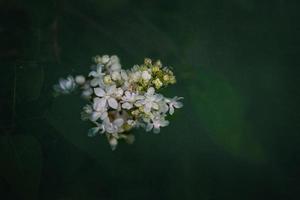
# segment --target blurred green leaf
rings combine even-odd
[[[254,139],[253,130],[252,132],[251,125],[245,120],[245,105],[243,104],[243,100],[240,95],[232,86],[229,82],[212,74],[209,73],[199,77],[198,84],[190,86],[189,90],[194,107],[195,106],[199,119],[207,128],[209,135],[216,144],[222,146],[225,150],[233,155],[253,161],[260,161],[264,160],[264,156],[262,147],[260,143]]]
[[[40,145],[38,141],[34,137],[27,135],[18,135],[12,136],[9,135],[5,136],[0,136],[0,176],[4,178],[9,185],[12,193],[21,199],[27,200],[31,200],[38,199],[38,193],[40,181],[41,172],[42,164],[42,157]]]

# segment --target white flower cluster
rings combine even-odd
[[[129,131],[133,128],[141,127],[148,131],[153,130],[154,133],[159,133],[161,127],[168,126],[169,122],[166,118],[168,114],[172,115],[175,108],[180,108],[184,105],[179,101],[182,97],[167,98],[157,92],[157,90],[170,84],[174,84],[176,81],[172,71],[168,67],[163,67],[160,61],[153,63],[147,57],[142,65],[135,65],[132,69],[128,70],[122,69],[118,56],[112,56],[105,55],[94,57],[95,65],[92,66],[92,70],[89,74],[87,78],[81,75],[74,77],[70,75],[65,79],[60,79],[58,84],[53,87],[57,94],[68,94],[77,89],[81,89],[83,97],[90,101],[83,108],[82,115],[82,119],[91,121],[95,126],[88,131],[88,136],[92,137],[100,133],[106,135],[113,151],[116,147],[119,139],[124,139],[129,143],[134,142],[134,136]]]

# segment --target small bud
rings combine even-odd
[[[131,130],[132,128],[132,126],[130,124],[126,123],[123,125],[124,130],[127,131]]]
[[[85,77],[81,75],[77,75],[75,78],[75,82],[79,85],[83,85],[85,82]]]
[[[163,84],[160,80],[159,78],[156,79],[151,82],[155,85],[156,90],[157,89],[159,89]]]
[[[176,79],[175,76],[171,76],[170,79],[170,81],[168,81],[172,84],[175,84],[176,83]]]
[[[130,113],[135,116],[139,115],[140,111],[137,109],[138,110],[134,110]]]
[[[104,76],[104,80],[103,78],[104,83],[108,85],[112,83],[112,79],[111,79],[110,75],[108,75]]]
[[[98,55],[93,58],[93,59],[96,64],[101,64],[102,62],[102,58]]]
[[[148,81],[152,78],[151,74],[147,71],[143,71],[141,77],[142,75],[142,79],[146,81]]]
[[[119,80],[121,79],[121,75],[120,72],[116,71],[114,71],[111,75],[111,76],[114,81]]]
[[[155,62],[155,66],[156,66],[160,68],[162,67],[162,64],[160,60],[158,60]]]
[[[166,74],[163,76],[163,80],[166,82],[168,82],[170,80],[170,76]]]
[[[108,55],[103,55],[102,58],[102,63],[104,64],[108,63],[110,59]]]
[[[116,138],[115,137],[111,137],[110,139],[109,137],[109,143],[111,147],[112,150],[115,150],[117,146],[118,142]]]
[[[157,66],[153,66],[151,69],[153,73],[155,73],[159,71],[161,69]]]
[[[119,63],[120,61],[118,57],[119,56],[114,55],[113,54],[110,58],[111,63]]]
[[[144,60],[144,64],[147,65],[151,65],[152,64],[152,60],[148,58],[145,58]]]

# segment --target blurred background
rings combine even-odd
[[[297,110],[300,95],[297,83],[299,63],[296,59],[299,52],[298,37],[300,33],[298,1],[231,0],[85,0],[0,0],[0,73],[1,77],[0,98],[1,104],[0,135],[0,199],[21,200],[134,200],[139,199],[234,200],[273,199],[293,200],[300,199],[300,157],[299,114]],[[133,130],[137,138],[133,146],[121,143],[113,153],[105,138],[100,136],[93,138],[87,137],[88,123],[80,120],[80,109],[86,102],[76,95],[53,97],[52,87],[60,77],[65,77],[69,74],[87,74],[92,63],[91,58],[98,54],[118,54],[125,69],[143,62],[144,57],[159,59],[167,66],[173,66],[178,83],[161,92],[167,96],[184,96],[184,107],[172,116],[170,125],[157,134],[147,133],[142,130]]]

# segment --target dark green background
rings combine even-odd
[[[0,1],[0,25],[1,93],[0,199],[84,200],[88,199],[127,200],[143,199],[232,200],[272,199],[293,200],[300,199],[299,116],[296,108],[299,101],[297,64],[299,25],[299,1],[268,0],[198,0],[190,1],[170,0],[166,1],[152,0],[145,1],[133,0],[56,0]],[[87,138],[86,133],[91,124],[80,121],[80,109],[86,103],[75,95],[53,98],[52,86],[58,79],[69,74],[88,74],[91,63],[91,57],[97,54],[118,54],[125,69],[142,62],[144,57],[159,59],[165,64],[173,67],[178,80],[177,84],[161,92],[168,96],[184,96],[184,107],[172,116],[170,126],[163,128],[159,135],[136,130],[137,141],[132,145],[121,143],[113,153],[104,137]]]

